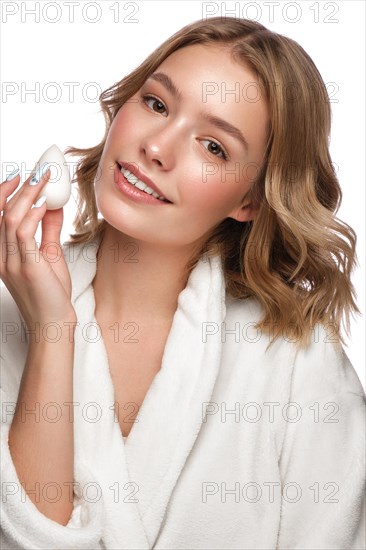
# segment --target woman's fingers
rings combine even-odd
[[[2,182],[0,186],[0,208],[1,212],[0,223],[0,244],[1,250],[0,273],[0,278],[4,277],[3,276],[3,267],[6,261],[7,253],[7,246],[4,225],[2,222],[3,220],[3,212],[4,208],[9,196],[13,193],[20,181],[19,173],[13,179]]]
[[[20,178],[18,173],[14,178],[8,181],[6,180],[0,184],[0,208],[1,212],[2,212],[9,196],[13,193],[20,181]]]
[[[61,232],[64,218],[63,208],[60,209],[48,210],[42,218],[42,239],[40,247],[40,250],[43,256],[50,264],[53,271],[57,276],[64,288],[66,293],[71,296],[71,283],[69,271],[65,260],[64,253],[60,241]]]
[[[29,237],[25,235],[25,229],[20,227],[25,217],[31,209],[42,189],[49,179],[50,175],[49,171],[45,172],[42,177],[40,170],[36,177],[29,178],[16,195],[9,202],[5,204],[3,211],[3,217],[1,227],[1,240],[6,243],[6,256],[4,261],[6,265],[4,268],[14,273],[18,271],[21,266],[21,262],[24,262],[26,257],[28,257],[28,262],[32,262],[32,258],[32,254],[27,254],[27,246],[30,244]],[[29,250],[36,250],[36,243],[33,231],[32,240],[33,244]],[[32,219],[37,218],[37,214],[32,214]],[[45,205],[42,210],[43,215],[46,210]],[[30,185],[34,181],[39,182],[34,185]],[[20,242],[18,242],[18,234]],[[34,259],[36,254],[33,254]]]
[[[48,210],[45,214],[42,220],[42,238],[40,248],[41,251],[45,253],[50,261],[56,261],[62,253],[62,250],[60,242],[60,238],[63,222],[63,208],[52,210]]]
[[[64,256],[64,252],[60,240],[64,217],[63,207],[58,209],[47,210],[42,219],[42,238],[40,247],[40,251],[51,267],[63,287],[66,294],[71,301],[72,284],[69,270]]]
[[[5,265],[9,247],[7,246],[6,237],[6,233],[3,222],[3,212],[6,202],[10,196],[15,190],[19,184],[20,178],[18,173],[13,179],[2,182],[0,186],[0,207],[1,211],[0,224],[0,245],[1,249],[0,268],[0,279],[4,278],[3,277],[4,271],[4,265]]]
[[[33,172],[23,183],[19,188],[15,194],[10,198],[12,199],[8,199],[6,203],[6,208],[8,213],[17,201],[20,195],[22,194],[29,184],[31,179],[33,178]],[[12,193],[14,189],[9,194],[8,192],[8,196]],[[18,179],[18,176],[15,178]]]
[[[36,322],[43,326],[51,321],[73,317],[75,313],[71,301],[71,280],[60,243],[60,237],[63,220],[63,210],[47,211],[47,204],[42,190],[49,179],[51,174],[46,163],[35,175],[30,177],[10,200],[7,199],[15,189],[19,178],[10,185],[4,184],[2,196],[3,214],[0,229],[1,246],[7,251],[1,264],[1,275],[5,284],[11,293],[28,327],[33,327]],[[40,222],[42,222],[42,242],[40,248],[35,239],[35,233]]]
[[[29,210],[23,218],[16,230],[16,236],[22,269],[25,274],[30,273],[31,275],[34,264],[42,261],[40,252],[35,239],[36,230],[46,211],[46,202],[40,198]],[[8,259],[7,266],[8,271],[11,272],[12,267],[17,266],[18,262],[14,262],[14,266]]]
[[[10,180],[6,180],[0,185],[0,189],[5,191],[1,191],[1,210],[3,210],[5,203],[8,212],[16,202],[20,194],[24,192],[24,188],[28,185],[34,174],[33,175],[33,171],[30,176],[26,179],[16,192],[10,199],[8,197],[15,191],[16,187],[20,182],[20,173],[16,174],[17,175]],[[17,185],[13,185],[16,183]],[[11,176],[12,174],[8,175]]]

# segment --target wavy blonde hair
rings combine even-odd
[[[333,334],[345,344],[340,329],[340,322],[345,312],[347,336],[350,331],[349,315],[351,311],[361,314],[354,300],[355,292],[350,278],[356,261],[356,234],[350,226],[335,217],[343,196],[328,150],[331,121],[331,109],[326,87],[313,61],[300,45],[292,39],[271,31],[257,22],[245,19],[213,17],[205,21],[199,20],[184,27],[169,38],[132,72],[100,94],[99,100],[106,123],[105,136],[99,145],[85,149],[68,147],[64,153],[80,156],[74,176],[78,183],[78,211],[74,220],[75,231],[67,243],[83,243],[93,239],[105,230],[107,222],[98,218],[93,184],[110,126],[120,107],[139,90],[146,80],[171,53],[191,44],[225,44],[234,60],[250,68],[256,76],[269,108],[270,128],[263,165],[251,188],[251,195],[260,208],[254,221],[241,223],[228,217],[215,227],[205,243],[187,265],[189,273],[203,254],[221,253],[227,293],[237,299],[256,297],[263,309],[263,316],[256,327],[260,331],[271,332],[273,341],[284,334],[299,347],[309,346],[311,332],[318,322],[330,327]]]

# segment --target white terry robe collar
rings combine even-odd
[[[96,253],[101,240],[98,236],[91,243],[70,246],[65,243],[64,252],[72,280],[72,301],[80,324],[75,332],[74,389],[74,402],[86,403],[97,402],[104,411],[99,422],[85,422],[85,415],[75,418],[75,462],[83,462],[95,475],[102,488],[105,514],[103,536],[108,548],[148,549],[154,546],[173,490],[202,425],[202,404],[210,401],[220,365],[222,348],[221,338],[204,338],[205,323],[209,323],[210,329],[220,329],[226,314],[224,275],[220,256],[201,258],[191,273],[186,286],[179,295],[177,307],[163,353],[162,364],[148,391],[126,442],[123,441],[118,422],[111,407],[114,402],[114,393],[103,337],[96,338],[95,299],[92,284],[96,271]],[[117,499],[113,486],[123,489]]]

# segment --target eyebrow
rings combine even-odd
[[[240,142],[248,152],[249,147],[248,143],[241,131],[236,127],[231,124],[225,120],[209,113],[201,112],[200,115],[202,119],[222,130],[229,134]],[[181,100],[182,95],[180,91],[168,75],[161,72],[157,72],[150,75],[149,79],[153,80],[163,85],[171,94],[176,100]]]

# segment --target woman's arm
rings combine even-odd
[[[40,329],[40,342],[30,342],[26,363],[21,380],[16,410],[9,433],[9,447],[17,473],[24,489],[37,508],[46,516],[63,525],[68,524],[73,508],[73,491],[72,487],[73,477],[74,438],[73,425],[73,365],[74,347],[72,326],[75,327],[76,319],[65,320],[64,330],[60,327],[64,324],[58,323],[59,339],[54,341],[44,338]]]
[[[72,408],[74,343],[66,323],[75,320],[76,314],[71,301],[72,285],[70,275],[61,246],[60,239],[64,210],[46,210],[46,203],[31,207],[48,178],[38,171],[32,179],[31,175],[13,196],[9,198],[19,182],[19,175],[0,184],[0,240],[1,248],[0,275],[5,284],[0,293],[2,319],[1,328],[1,491],[1,523],[0,546],[5,549],[51,548],[55,549],[99,549],[101,539],[102,501],[90,503],[84,499],[83,484],[94,481],[93,476],[80,458],[73,464],[74,442]],[[42,240],[39,249],[34,237],[39,222],[42,222]],[[29,337],[29,346],[25,347],[21,325],[26,325]],[[72,487],[74,478],[81,486]],[[52,422],[55,413],[62,413]]]

